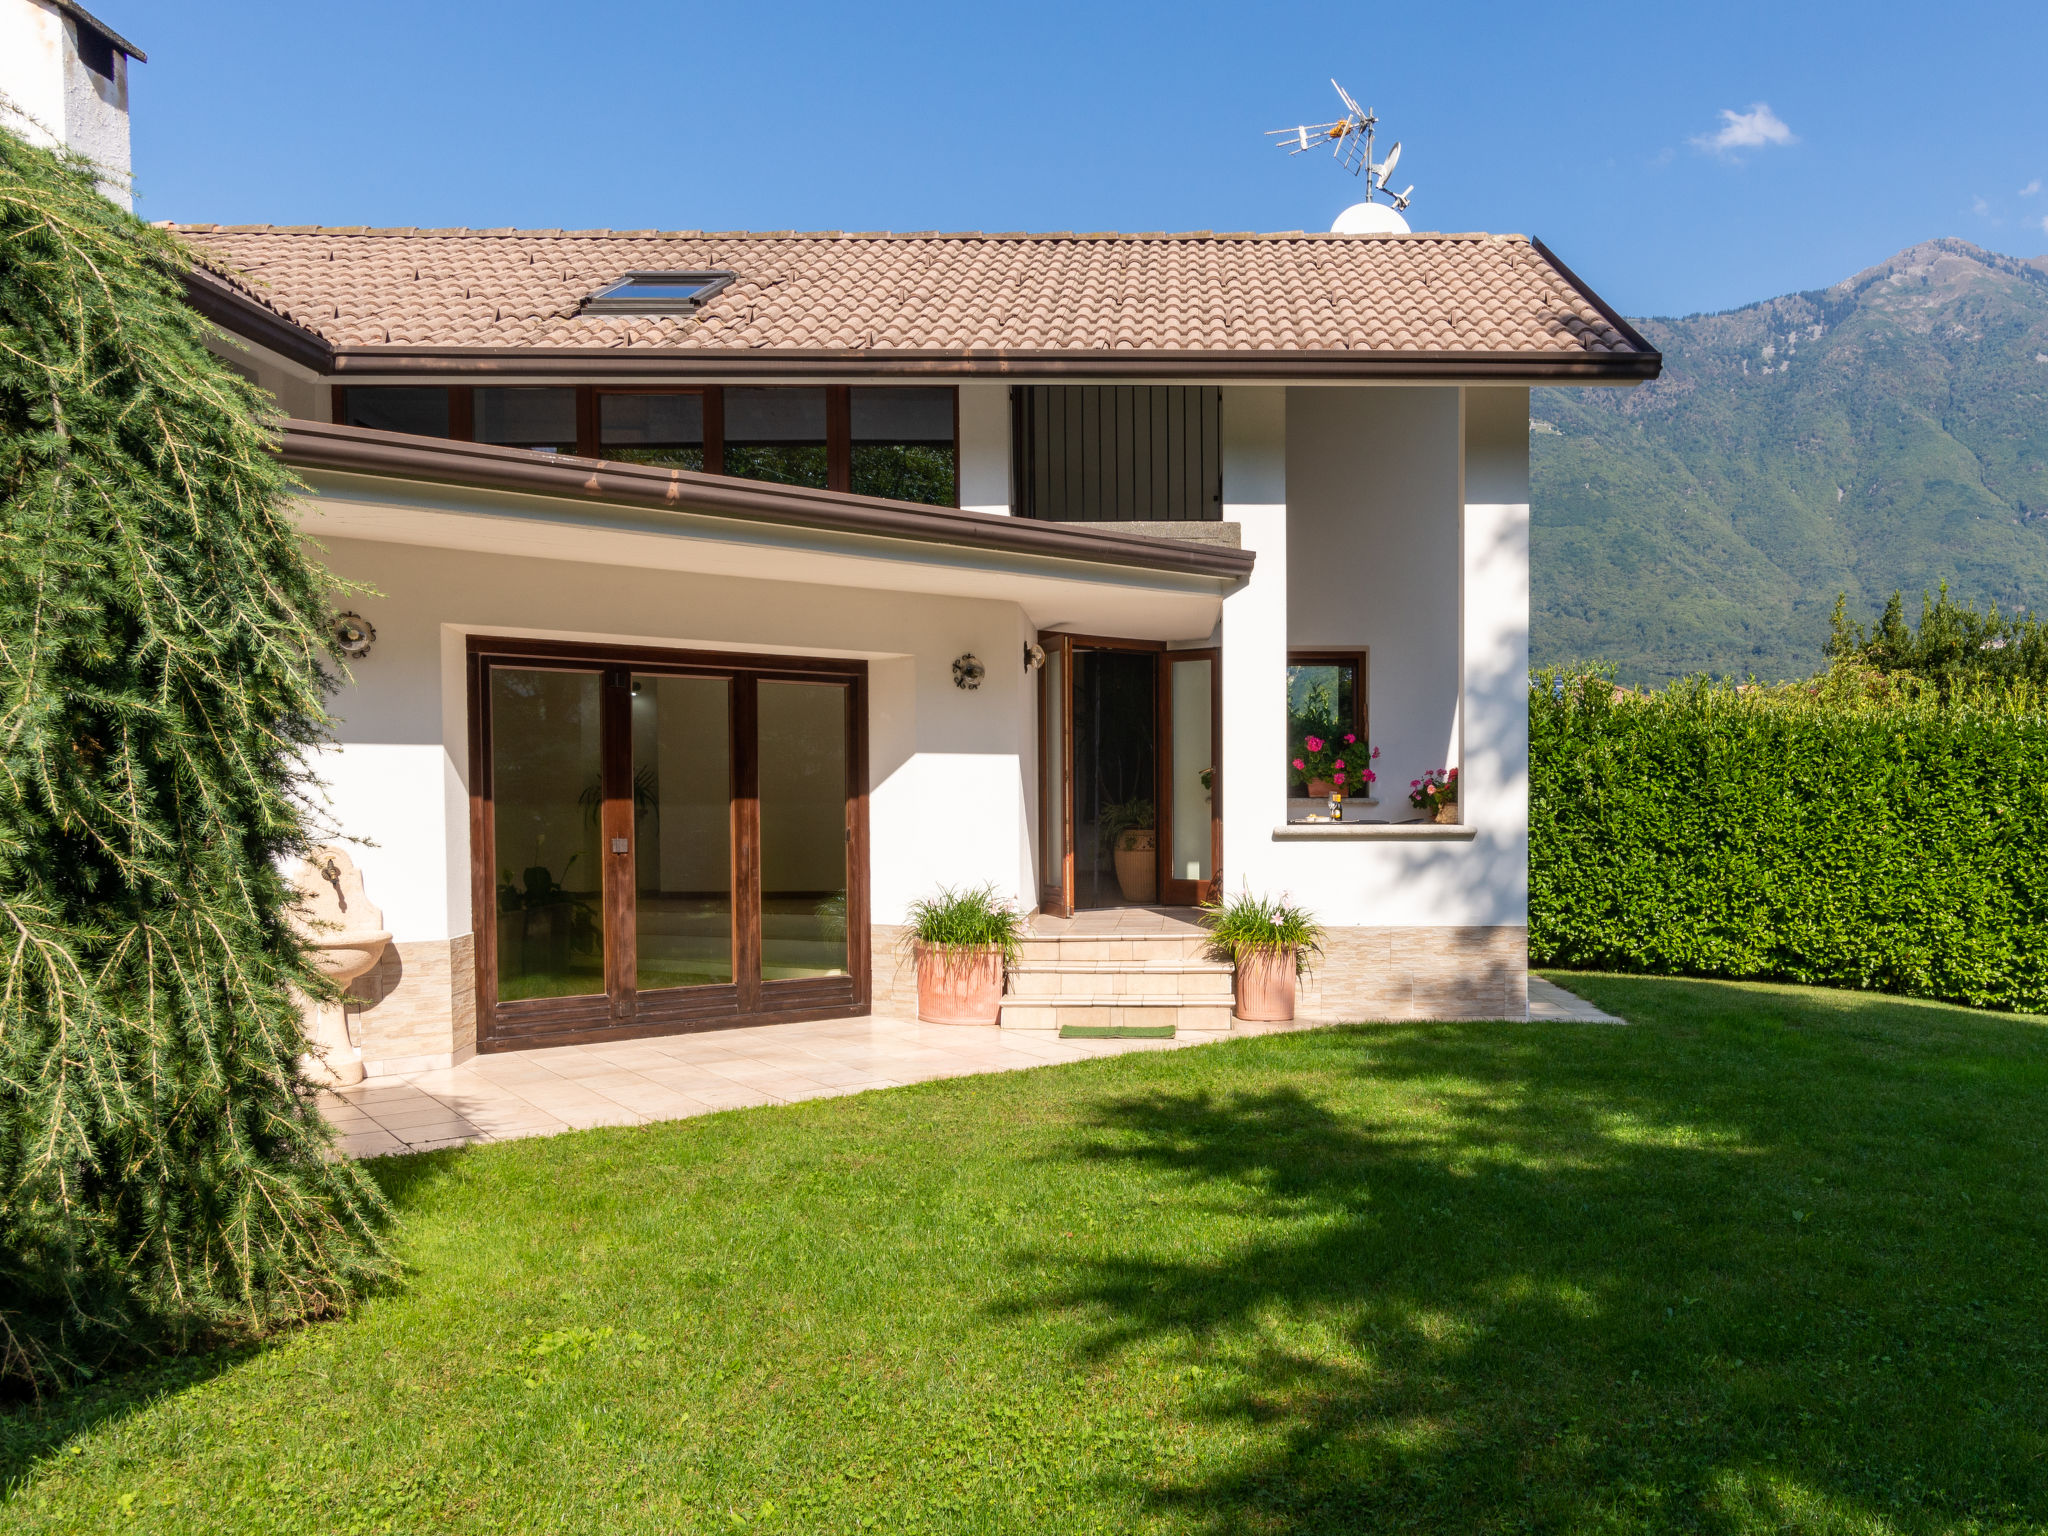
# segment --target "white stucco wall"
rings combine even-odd
[[[865,657],[869,662],[869,757],[872,920],[899,923],[906,903],[942,884],[995,884],[1026,907],[1035,903],[1029,839],[1035,784],[1035,719],[1022,666],[1023,617],[1014,603],[715,577],[341,539],[323,540],[329,568],[376,591],[348,598],[379,630],[375,647],[333,702],[340,744],[320,764],[334,816],[346,833],[374,840],[358,857],[369,893],[399,941],[442,938],[470,931],[465,634],[502,633],[532,638]],[[951,660],[967,650],[983,658],[988,675],[978,691],[953,686]]]
[[[1289,392],[1273,387],[1225,388],[1221,405],[1223,521],[1240,524],[1242,547],[1255,551],[1256,561],[1250,580],[1224,599],[1221,632],[1223,760],[1223,874],[1227,892],[1271,889],[1281,874],[1272,857],[1270,828],[1285,817],[1285,657],[1288,644],[1289,494]]]
[[[117,49],[113,54],[113,77],[102,77],[84,67],[74,43],[77,23],[45,0],[0,0],[0,90],[15,106],[8,123],[34,142],[50,145],[61,143],[95,160],[105,171],[99,190],[126,209],[132,207],[127,74],[130,60]]]
[[[1260,553],[1253,579],[1224,608],[1225,873],[1227,888],[1289,894],[1336,927],[1492,927],[1527,923],[1527,396],[1525,390],[1362,387],[1289,388],[1279,409],[1252,390],[1228,392],[1225,403],[1225,517],[1245,523],[1245,543]],[[1353,807],[1370,818],[1407,819],[1406,785],[1425,768],[1459,766],[1469,841],[1293,840],[1273,835],[1286,818],[1284,670],[1288,647],[1368,647],[1371,733],[1380,748],[1380,808]]]

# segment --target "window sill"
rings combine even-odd
[[[1424,822],[1346,822],[1340,823],[1306,823],[1292,822],[1274,827],[1273,840],[1462,841],[1474,840],[1477,829],[1471,825]]]
[[[1288,799],[1287,820],[1290,824],[1305,822],[1309,816],[1327,817],[1328,803],[1326,798],[1293,796]],[[1348,816],[1360,809],[1376,809],[1382,803],[1376,798],[1359,798],[1347,797],[1344,802]]]

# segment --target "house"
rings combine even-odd
[[[1629,385],[1657,374],[1658,354],[1537,241],[1495,234],[902,234],[225,227],[178,227],[211,266],[190,284],[227,357],[280,402],[284,456],[305,482],[304,530],[341,580],[352,677],[334,700],[340,738],[320,772],[395,942],[359,1013],[370,1071],[407,1071],[495,1049],[905,1007],[900,925],[914,897],[984,881],[1040,915],[1141,900],[1182,906],[1223,889],[1293,894],[1332,930],[1303,1009],[1327,1018],[1522,1016],[1526,1006],[1529,389]],[[1291,763],[1317,715],[1374,748],[1379,785],[1332,823]],[[1425,769],[1457,768],[1457,823],[1426,822],[1405,795]],[[1104,827],[1145,821],[1149,801],[1157,847],[1120,878]]]

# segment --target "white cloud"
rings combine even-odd
[[[2019,190],[2018,195],[2023,198],[2035,196],[2042,190],[2043,183],[2040,178],[2035,178]]]
[[[1991,213],[1991,208],[1987,200],[1982,195],[1973,197],[1972,209],[1975,214],[1981,217],[1989,217]]]
[[[1766,103],[1758,102],[1746,112],[1722,109],[1723,124],[1716,132],[1694,137],[1691,141],[1695,146],[1711,152],[1725,154],[1737,149],[1790,145],[1797,142],[1796,136]]]
[[[2040,221],[2040,226],[2045,233],[2048,233],[2048,216],[2044,216]]]

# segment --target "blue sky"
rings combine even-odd
[[[1334,74],[1405,144],[1400,182],[1415,181],[1414,227],[1532,232],[1629,314],[1711,310],[1838,280],[1917,240],[1950,234],[2023,257],[2048,252],[2048,4],[1828,3],[1275,6],[1200,4],[701,4],[624,0],[598,5],[358,0],[339,6],[233,0],[87,0],[151,56],[132,76],[138,212],[182,221],[560,227],[940,229],[1321,229],[1359,189],[1325,157],[1286,158],[1261,130],[1335,115]]]

